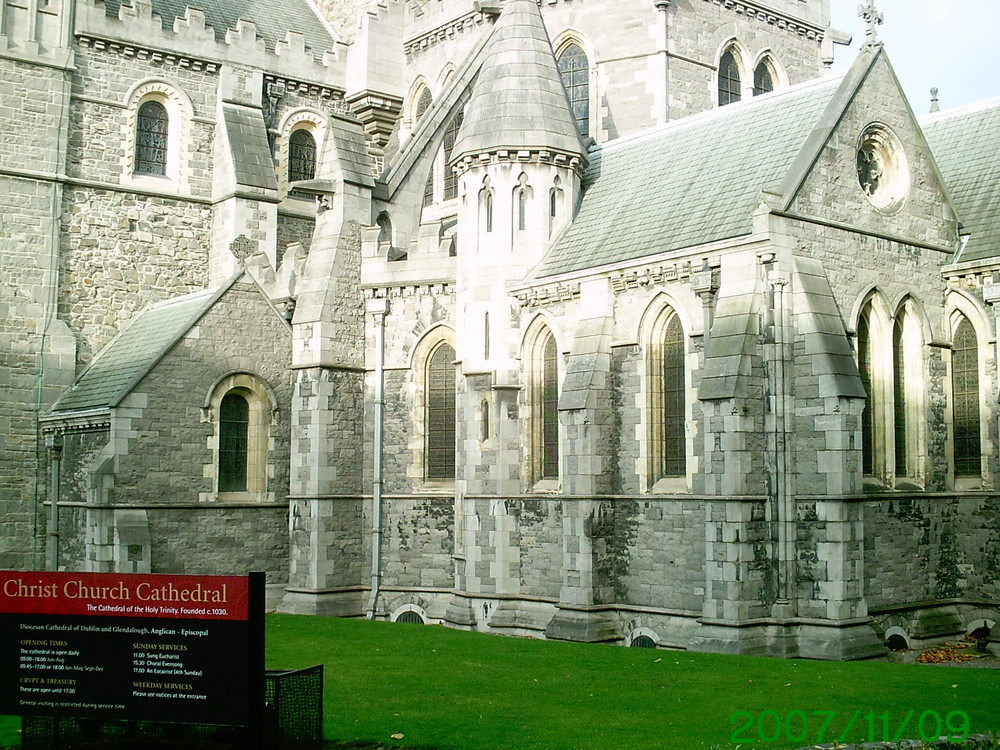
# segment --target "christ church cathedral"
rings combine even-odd
[[[419,622],[501,634],[636,646],[825,659],[862,659],[969,633],[1000,638],[1000,417],[997,340],[1000,305],[1000,98],[952,111],[906,99],[878,33],[883,17],[872,0],[860,7],[856,30],[833,30],[826,0],[0,0],[0,567],[21,570],[268,575],[268,606],[277,611]],[[846,74],[830,73],[853,33],[865,41]]]

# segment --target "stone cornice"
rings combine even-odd
[[[533,148],[524,149],[510,148],[498,148],[476,154],[467,154],[459,158],[454,164],[455,170],[460,174],[472,168],[497,163],[528,163],[556,165],[571,168],[581,176],[587,165],[586,160],[579,155],[549,149]]]
[[[362,286],[366,299],[383,298],[393,299],[397,298],[421,296],[427,295],[434,296],[453,293],[454,282],[450,280],[438,280],[436,281],[424,281],[402,282],[395,284],[387,284],[383,283]]]
[[[516,291],[512,293],[522,307],[536,307],[558,302],[569,301],[580,298],[580,284],[577,282],[549,284]]]
[[[485,13],[474,10],[434,28],[423,32],[403,42],[403,51],[408,58],[440,43],[448,41],[455,36],[472,30],[480,26],[487,21],[490,16]]]
[[[162,63],[192,70],[213,73],[217,73],[221,66],[219,62],[202,59],[157,49],[114,40],[105,39],[85,34],[79,34],[76,38],[79,45],[83,47],[95,49],[99,51],[108,51],[128,57]]]
[[[803,36],[809,39],[822,40],[825,35],[825,29],[820,27],[791,17],[779,12],[761,6],[751,0],[705,0],[705,1],[725,8],[754,19]]]
[[[43,433],[91,431],[110,428],[110,408],[101,408],[80,412],[49,415],[38,418]]]

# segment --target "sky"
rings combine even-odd
[[[889,58],[915,113],[921,115],[930,109],[930,87],[938,87],[941,109],[948,109],[981,100],[1000,96],[1000,79],[996,74],[1000,57],[996,44],[996,34],[1000,26],[1000,0],[874,0],[885,21],[877,28],[878,40],[883,42]],[[844,72],[849,67],[865,37],[865,22],[857,16],[858,6],[867,0],[831,0],[831,26],[854,37],[850,47],[836,45],[835,72]]]

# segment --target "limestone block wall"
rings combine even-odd
[[[252,285],[236,284],[136,387],[134,393],[148,394],[145,408],[135,410],[132,425],[136,438],[128,454],[119,456],[113,498],[120,502],[152,501],[162,503],[197,501],[200,494],[212,492],[212,473],[205,469],[213,464],[209,439],[214,429],[210,421],[203,421],[202,408],[218,379],[233,372],[248,372],[268,384],[274,394],[276,413],[265,416],[270,420],[267,462],[269,466],[268,489],[277,503],[287,498],[291,387],[286,370],[291,357],[291,338],[288,328]],[[185,467],[184,474],[175,467]]]
[[[717,66],[725,44],[735,38],[739,46],[743,65],[742,85],[752,87],[754,67],[764,52],[769,51],[791,85],[818,77],[822,72],[819,37],[822,27],[815,19],[805,19],[797,23],[778,24],[776,15],[763,18],[741,12],[723,3],[698,1],[681,6],[674,3],[668,12],[670,27],[670,79],[669,98],[671,120],[711,109],[717,104]]]
[[[292,503],[288,511],[290,549],[288,582],[290,587],[307,589],[333,587],[359,587],[368,585],[370,572],[370,532],[372,527],[369,512],[370,502],[354,497],[335,497]],[[315,554],[317,547],[327,552],[321,556]],[[362,614],[354,612],[345,614]]]
[[[284,583],[287,579],[288,539],[287,506],[253,506],[228,507],[220,505],[214,507],[147,510],[151,541],[152,573],[216,574],[243,574],[250,571],[261,570],[267,573],[268,583]]]
[[[515,518],[517,533],[518,574],[520,590],[522,594],[554,600],[558,599],[561,583],[562,560],[561,501],[549,498],[522,498],[508,502],[508,508]]]
[[[655,607],[701,614],[705,591],[705,508],[703,500],[645,496],[640,498],[621,498],[607,503],[615,508],[614,524],[600,536],[598,569],[609,578],[618,603],[636,606]]]
[[[84,365],[139,311],[153,302],[204,288],[206,282],[210,224],[208,206],[173,199],[78,187],[67,191],[63,205],[63,251],[60,261],[59,313],[79,337],[79,364]]]
[[[204,65],[180,65],[177,58],[169,62],[136,55],[126,55],[124,50],[112,51],[82,46],[77,57],[77,70],[74,77],[67,172],[69,176],[110,184],[129,183],[133,153],[128,153],[130,144],[134,144],[135,110],[134,92],[138,86],[154,81],[163,82],[185,116],[172,118],[170,128],[179,128],[183,136],[180,143],[179,168],[182,173],[180,183],[186,188],[179,191],[165,179],[160,180],[162,190],[206,198],[211,195],[212,181],[211,145],[215,129],[216,102],[219,81],[217,72],[208,70]]]
[[[869,608],[874,610],[906,604],[918,604],[941,599],[996,600],[1000,570],[1000,502],[989,496],[933,496],[899,495],[868,500],[865,504],[864,580]]]
[[[454,520],[455,501],[452,496],[394,497],[383,498],[384,525],[383,548],[383,582],[386,587],[450,588],[453,582]]]
[[[46,315],[46,303],[52,304],[54,275],[50,267],[52,259],[39,248],[38,233],[48,225],[53,193],[52,185],[34,181],[0,176],[0,198],[5,208],[0,217],[0,243],[3,247],[0,278],[0,302],[5,312],[0,319],[0,432],[3,436],[3,449],[0,453],[0,565],[14,569],[30,567],[36,527],[34,504],[38,480],[36,416],[38,408],[39,365]],[[0,160],[7,161],[6,151]]]

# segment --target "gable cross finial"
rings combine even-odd
[[[876,30],[876,26],[881,25],[884,20],[883,14],[875,8],[875,0],[868,0],[863,4],[858,6],[858,16],[862,18],[867,24],[866,33],[866,45],[875,45],[878,43]]]

